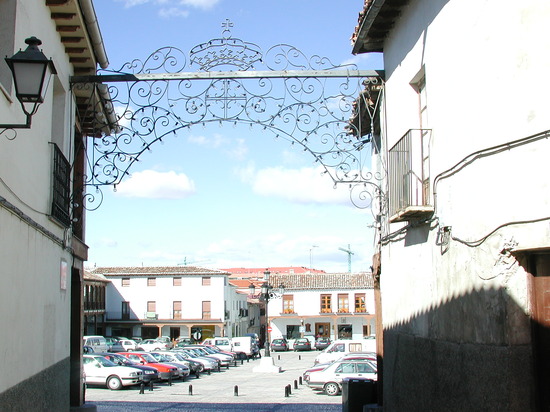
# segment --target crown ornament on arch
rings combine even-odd
[[[254,63],[261,61],[263,56],[260,47],[254,43],[246,42],[240,39],[231,37],[231,28],[233,24],[228,18],[222,24],[222,37],[217,39],[213,39],[205,43],[200,44],[194,47],[190,52],[190,61],[191,65],[197,65],[199,71],[211,71],[212,69],[223,70],[234,70],[245,71],[253,68]]]

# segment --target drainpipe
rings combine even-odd
[[[106,69],[109,64],[100,30],[95,11],[93,5],[92,0],[79,0],[80,7],[85,21],[87,31],[91,39],[95,56],[101,68]]]

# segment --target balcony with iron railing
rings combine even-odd
[[[425,219],[430,217],[435,212],[431,202],[430,185],[430,145],[431,129],[410,129],[389,151],[389,210],[390,222],[396,222]]]

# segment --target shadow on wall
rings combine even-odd
[[[384,330],[384,357],[383,384],[385,410],[414,412],[419,411],[509,411],[526,411],[535,410],[535,376],[531,334],[533,323],[505,289],[490,288],[470,292],[462,296],[456,296],[443,303],[424,312],[416,314],[407,321]]]

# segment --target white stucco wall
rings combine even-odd
[[[425,68],[429,128],[433,129],[430,147],[430,174],[433,179],[473,152],[542,132],[550,128],[548,119],[550,83],[546,79],[550,64],[550,40],[550,3],[534,0],[515,2],[465,0],[445,2],[417,1],[406,8],[384,48],[385,69],[387,74],[385,131],[388,149],[410,128],[419,128],[418,95],[409,84],[421,69]],[[424,233],[419,229],[410,230],[406,239],[390,242],[382,247],[383,318],[386,325],[396,324],[456,297],[479,289],[503,286],[521,308],[528,310],[525,277],[521,270],[504,270],[499,264],[500,252],[511,240],[519,248],[549,245],[549,222],[518,226],[509,226],[501,229],[480,246],[471,247],[452,241],[444,255],[437,243],[437,229]],[[515,221],[546,217],[550,199],[547,180],[549,150],[546,139],[477,160],[436,185],[437,195],[436,216],[440,225],[451,226],[452,236],[468,241],[481,239],[500,225]],[[417,325],[414,333],[425,334],[429,325]],[[392,224],[385,227],[387,233],[393,232],[404,224]]]
[[[43,43],[40,47],[47,56],[53,59],[59,75],[50,83],[45,100],[32,120],[32,129],[18,129],[16,138],[10,141],[5,136],[13,136],[9,131],[0,136],[0,195],[26,216],[49,232],[50,236],[46,236],[6,209],[0,206],[0,254],[2,287],[0,293],[0,327],[3,331],[0,348],[4,373],[0,375],[0,394],[9,388],[68,358],[69,353],[71,269],[73,262],[70,252],[57,241],[64,239],[64,228],[50,220],[52,180],[52,151],[50,143],[53,118],[72,119],[69,115],[70,104],[63,104],[53,109],[53,95],[55,83],[61,100],[68,103],[68,79],[71,68],[50,14],[44,2],[18,1],[15,22],[14,51],[27,48],[24,39],[33,35],[41,39]],[[0,91],[0,123],[25,123],[25,117],[18,102],[13,95],[13,102]],[[70,161],[71,124],[64,124],[57,135],[65,155]],[[61,260],[67,263],[66,289],[61,288]],[[9,70],[2,57],[2,70]],[[7,35],[2,41],[11,41]]]

